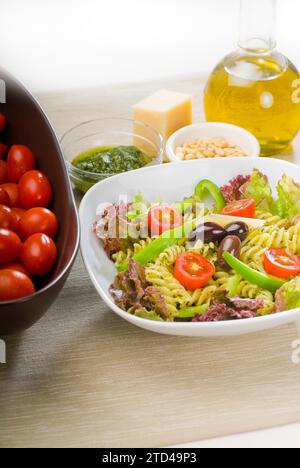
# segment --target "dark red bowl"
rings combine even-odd
[[[7,118],[7,124],[4,134],[0,137],[7,145],[18,144],[28,145],[36,155],[39,169],[45,172],[51,181],[54,190],[54,196],[51,208],[58,217],[59,225],[59,231],[57,239],[58,259],[56,266],[52,273],[40,281],[38,292],[32,296],[21,300],[0,303],[0,336],[12,334],[28,328],[41,318],[56,299],[64,284],[69,274],[78,250],[80,233],[79,222],[76,207],[63,156],[58,140],[52,127],[42,109],[30,93],[16,80],[5,71],[0,68],[0,85],[1,91],[0,100],[0,110]],[[3,82],[5,83],[6,93],[6,103],[1,103],[3,99]]]

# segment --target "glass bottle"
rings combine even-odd
[[[283,55],[275,50],[276,44],[274,36],[275,32],[276,0],[241,0],[239,49],[222,60],[213,71],[206,86],[204,100],[206,119],[210,121],[231,123],[243,127],[253,133],[260,142],[263,156],[270,156],[280,153],[292,142],[300,127],[300,76],[295,66]]]

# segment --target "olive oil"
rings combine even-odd
[[[254,32],[251,38],[251,27],[248,36],[245,31],[251,24],[251,14],[255,13],[255,6],[260,9],[264,4],[265,8],[264,13],[269,16],[276,3],[272,0],[242,0],[242,17],[243,38],[240,42],[240,49],[236,52],[227,56],[217,66],[210,76],[205,90],[204,105],[207,120],[225,122],[241,126],[254,134],[260,142],[263,156],[268,156],[280,153],[292,142],[300,127],[300,76],[294,65],[283,55],[273,50],[275,43],[270,33]],[[268,19],[272,22],[272,17],[267,17],[261,28],[267,27]]]

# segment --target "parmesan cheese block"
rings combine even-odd
[[[231,223],[236,222],[243,222],[251,229],[258,229],[262,228],[265,224],[266,222],[263,220],[258,219],[254,218],[250,218],[236,217],[225,215],[215,214],[211,214],[213,215],[206,215],[203,222],[213,222],[218,224],[219,226],[224,227]]]
[[[161,90],[133,106],[133,114],[134,120],[141,121],[147,124],[159,132],[164,139],[165,143],[172,134],[181,128],[191,124],[193,119],[193,112],[192,97],[189,95],[165,90]],[[150,135],[142,135],[147,138]],[[139,134],[141,131],[140,126],[139,128]]]

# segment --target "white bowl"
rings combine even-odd
[[[136,317],[122,310],[114,304],[109,293],[109,287],[117,272],[114,265],[107,257],[100,242],[92,230],[92,225],[96,218],[96,212],[100,205],[105,206],[109,203],[118,203],[120,195],[126,195],[129,201],[137,192],[141,192],[148,200],[155,200],[159,197],[167,202],[172,202],[190,196],[195,186],[202,178],[209,178],[217,184],[222,185],[238,174],[249,175],[255,167],[267,174],[274,189],[282,174],[286,173],[300,182],[300,167],[284,161],[267,158],[269,159],[236,158],[234,162],[223,159],[215,159],[186,162],[182,164],[171,164],[142,169],[115,176],[111,178],[98,183],[85,195],[80,207],[80,218],[82,230],[81,237],[81,250],[86,267],[93,283],[99,294],[108,306],[121,317],[139,327],[162,334],[189,336],[226,336],[246,334],[276,327],[300,319],[300,309],[293,310],[263,317],[234,321],[210,323],[172,323],[151,321]]]
[[[176,148],[194,140],[201,139],[206,137],[213,138],[220,137],[225,138],[228,142],[232,142],[241,147],[248,157],[259,157],[261,150],[258,140],[248,131],[240,127],[234,125],[223,123],[204,123],[200,124],[194,124],[183,128],[174,133],[168,140],[166,146],[166,153],[170,162],[182,162],[176,155]]]

